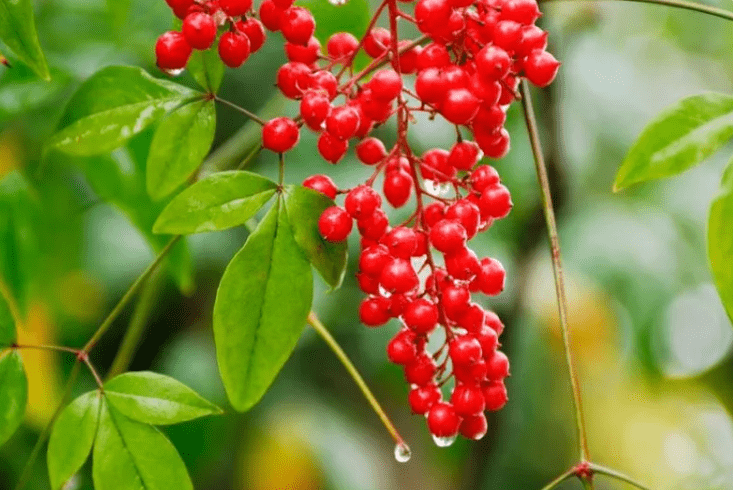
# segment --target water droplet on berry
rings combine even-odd
[[[172,77],[176,77],[182,74],[184,70],[185,69],[181,68],[179,69],[173,69],[163,70],[165,73]]]
[[[388,298],[392,296],[392,293],[388,291],[380,285],[379,286],[379,291],[380,295],[386,298]]]
[[[331,5],[338,6],[344,5],[349,2],[348,1],[348,0],[328,0]]]
[[[451,186],[449,182],[442,183],[438,183],[434,181],[430,180],[425,180],[425,186],[427,191],[431,194],[439,196],[443,196],[448,194],[451,190]]]
[[[452,436],[448,437],[441,437],[434,435],[433,434],[433,439],[435,443],[438,447],[448,447],[452,445],[455,441],[457,437],[457,435]]]
[[[411,451],[408,445],[403,442],[399,442],[395,447],[394,454],[396,461],[401,462],[399,463],[404,463],[409,461],[411,457]]]

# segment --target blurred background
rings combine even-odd
[[[730,150],[679,177],[613,194],[610,188],[616,169],[642,128],[663,108],[685,96],[705,91],[733,92],[733,31],[723,20],[688,12],[625,2],[545,2],[542,26],[550,32],[550,50],[564,63],[557,81],[548,89],[534,92],[556,203],[568,283],[573,347],[581,381],[593,460],[627,473],[657,490],[733,489],[733,360],[730,355],[733,331],[717,296],[706,265],[704,236],[707,210]],[[499,258],[509,273],[506,292],[485,304],[495,309],[507,325],[501,341],[512,362],[508,405],[489,419],[489,434],[480,442],[457,441],[451,448],[436,448],[421,417],[410,415],[401,370],[387,362],[384,347],[398,325],[369,330],[359,324],[356,311],[362,296],[353,279],[357,243],[352,240],[349,269],[342,289],[329,293],[318,277],[314,308],[348,353],[413,450],[412,460],[402,465],[393,459],[393,442],[337,359],[311,330],[306,329],[295,351],[263,400],[248,413],[209,418],[165,429],[187,464],[197,490],[243,490],[538,489],[577,460],[569,383],[563,360],[548,247],[533,164],[519,106],[510,109],[511,153],[496,165],[516,204],[510,216],[471,242],[478,254]],[[36,0],[40,40],[53,68],[51,83],[39,81],[20,62],[0,73],[0,270],[27,317],[19,342],[81,346],[153,256],[148,229],[161,207],[144,196],[144,152],[152,134],[148,130],[108,160],[42,159],[41,147],[57,124],[67,100],[82,80],[109,64],[141,65],[158,77],[153,50],[156,37],[171,27],[172,15],[163,0],[132,0],[128,16],[109,11],[104,0]],[[229,407],[217,373],[210,318],[218,282],[228,261],[246,240],[246,229],[192,236],[167,273],[158,275],[148,293],[156,298],[149,329],[130,369],[150,369],[173,376],[222,406]],[[44,352],[22,351],[30,381],[29,409],[22,429],[0,449],[0,489],[13,487],[41,430],[59,402],[73,358]],[[276,35],[239,70],[228,70],[220,96],[252,110],[294,115],[297,105],[274,94],[274,72],[284,60],[280,35]],[[235,167],[255,142],[258,131],[236,112],[219,105],[215,149],[202,172]],[[334,168],[316,156],[314,135],[304,133],[301,145],[288,156],[286,180],[295,184],[313,173],[329,173],[340,187],[351,187],[369,173],[350,155]],[[418,154],[434,146],[449,148],[455,136],[450,126],[423,119],[411,133]],[[102,372],[108,368],[134,309],[129,307],[94,351],[92,360]],[[48,489],[44,457],[40,457],[28,489]],[[275,176],[276,156],[264,153],[251,168]],[[89,461],[71,488],[92,489]],[[597,489],[625,488],[622,484],[597,477]],[[95,387],[89,376],[76,384],[76,395]],[[393,128],[378,131],[389,143]],[[558,488],[581,488],[574,480]],[[186,73],[178,81],[194,84]]]

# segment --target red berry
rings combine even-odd
[[[300,113],[307,126],[315,131],[321,131],[324,122],[331,110],[331,105],[328,97],[323,91],[308,90],[303,96],[300,105]]]
[[[488,411],[497,411],[504,407],[508,400],[506,387],[503,381],[492,381],[482,386],[485,402],[485,409]]]
[[[397,294],[392,294],[390,297],[391,302],[390,309],[390,314],[394,317],[399,317],[410,300],[409,295],[399,293]]]
[[[546,87],[553,81],[556,76],[560,66],[560,62],[556,60],[554,56],[548,52],[543,50],[533,50],[527,57],[523,64],[525,77],[532,83],[540,87]]]
[[[457,414],[464,417],[468,416],[477,415],[483,412],[485,407],[485,403],[483,394],[481,388],[477,385],[457,384],[454,389],[450,401]]]
[[[374,277],[364,273],[358,272],[356,276],[360,289],[364,292],[368,294],[379,295],[379,286],[378,277]]]
[[[408,402],[414,414],[422,415],[428,412],[434,404],[440,402],[442,395],[439,387],[433,383],[429,383],[425,385],[411,389],[408,395]]]
[[[319,58],[321,47],[320,43],[317,38],[311,37],[308,42],[304,45],[287,42],[285,45],[285,50],[288,60],[300,62],[309,65],[314,64]]]
[[[190,7],[194,4],[194,0],[166,0],[166,2],[173,11],[176,16],[182,19],[186,17],[187,14]]]
[[[444,99],[445,94],[447,90],[447,84],[438,68],[429,68],[419,72],[415,82],[415,91],[422,102],[429,104],[436,104]]]
[[[244,20],[235,22],[235,27],[241,32],[247,36],[250,42],[250,52],[253,53],[259,50],[262,46],[266,38],[266,35],[263,24],[257,19],[251,17]]]
[[[479,73],[474,73],[469,77],[467,87],[472,93],[482,101],[484,105],[494,105],[498,103],[502,92],[502,85],[497,81],[484,79]]]
[[[283,153],[292,149],[298,143],[300,136],[299,129],[297,125],[293,120],[286,117],[279,117],[270,120],[262,127],[262,143],[263,147],[277,153]]]
[[[384,267],[391,259],[388,248],[384,245],[378,244],[366,248],[361,252],[359,262],[359,270],[369,275],[378,276]]]
[[[405,366],[404,371],[406,381],[410,384],[414,384],[418,386],[424,386],[433,381],[433,377],[436,370],[436,365],[432,357],[426,353],[422,353],[413,361]]]
[[[327,240],[333,242],[337,242],[345,240],[351,231],[353,224],[352,219],[343,208],[336,206],[332,206],[323,211],[319,219],[318,225],[321,235]]]
[[[431,228],[438,222],[444,218],[446,205],[439,201],[435,201],[426,206],[423,210],[423,222],[426,227]]]
[[[391,44],[391,35],[389,30],[381,27],[376,27],[369,31],[369,32],[364,40],[363,47],[367,54],[372,58],[376,58],[385,53]]]
[[[341,160],[348,150],[348,141],[339,138],[333,135],[329,131],[325,131],[320,134],[317,143],[317,149],[323,158],[330,163],[335,164]]]
[[[301,97],[305,91],[309,88],[311,71],[309,67],[303,63],[297,62],[289,62],[282,65],[278,70],[276,77],[278,87],[285,96],[294,99]]]
[[[312,189],[325,195],[331,199],[335,199],[338,190],[335,184],[331,178],[325,175],[314,175],[305,179],[302,184],[305,187]]]
[[[437,223],[431,228],[429,237],[431,243],[436,249],[445,254],[449,254],[464,247],[467,239],[467,234],[465,228],[457,221],[453,220],[443,219]]]
[[[482,351],[483,358],[490,358],[498,346],[498,335],[493,329],[483,324],[475,335],[481,345]],[[484,321],[483,316],[481,321]]]
[[[417,246],[417,234],[413,229],[402,226],[399,226],[394,228],[384,236],[383,243],[388,247],[390,254],[394,257],[405,259],[409,259],[413,254]]]
[[[415,19],[421,32],[429,34],[441,28],[446,24],[451,13],[451,6],[448,0],[418,0],[415,6]]]
[[[448,164],[448,151],[436,148],[429,150],[423,154],[422,161],[420,166],[422,175],[424,179],[433,180],[437,182],[445,182],[449,181],[456,175],[456,169]]]
[[[481,148],[481,145],[475,135],[478,133],[487,134],[492,134],[503,127],[503,125],[506,120],[506,112],[498,104],[490,106],[483,104],[479,109],[472,123],[472,128],[474,132],[474,138],[477,139],[477,143]]]
[[[293,5],[294,1],[295,0],[272,0],[279,9],[285,10],[289,8]]]
[[[488,368],[487,377],[492,380],[501,380],[509,376],[509,361],[506,355],[502,351],[495,350],[490,358],[486,359]]]
[[[503,3],[501,11],[501,19],[511,20],[522,24],[529,25],[533,24],[540,16],[541,14],[538,6],[536,0],[509,0]]]
[[[355,107],[346,105],[333,108],[330,115],[326,118],[326,129],[334,136],[342,140],[346,140],[354,136],[359,126],[360,120],[359,113]]]
[[[510,136],[508,132],[505,128],[500,129],[499,131],[490,133],[477,131],[474,125],[474,137],[477,143],[486,156],[490,158],[497,159],[503,158],[509,152],[510,146]]]
[[[450,319],[456,321],[467,311],[470,305],[470,292],[466,286],[449,283],[442,286],[441,291],[441,305],[446,316]]]
[[[509,191],[505,186],[500,184],[486,189],[482,192],[479,204],[483,215],[484,213],[493,218],[500,219],[506,217],[509,213],[513,205]]]
[[[483,309],[480,305],[472,303],[457,321],[458,325],[466,330],[470,333],[475,334],[479,332],[485,327],[484,323],[485,319],[485,313]],[[494,330],[489,329],[496,336]],[[483,343],[482,348],[483,350]]]
[[[504,290],[506,273],[501,263],[495,259],[486,257],[480,261],[480,271],[477,278],[479,288],[484,294],[493,296],[501,293]]]
[[[511,64],[511,59],[508,53],[502,48],[492,45],[487,45],[476,54],[475,59],[477,72],[486,80],[496,81],[502,79],[509,71]]]
[[[445,265],[449,274],[456,279],[461,280],[470,280],[480,272],[480,266],[479,261],[475,253],[468,248],[463,247],[445,256]]]
[[[406,365],[414,361],[417,356],[417,349],[414,340],[414,334],[408,331],[401,331],[387,344],[387,356],[390,361],[396,364]]]
[[[251,9],[252,5],[252,0],[218,0],[219,7],[230,17],[236,17],[244,15]]]
[[[383,325],[391,318],[389,311],[390,299],[378,296],[376,297],[369,297],[362,301],[359,308],[359,315],[361,322],[370,327],[375,327]]]
[[[547,44],[548,33],[535,25],[524,26],[523,28],[520,42],[516,50],[518,55],[523,57],[535,50],[545,51]]]
[[[346,32],[339,32],[332,35],[327,42],[327,52],[330,57],[336,60],[340,60],[352,56],[359,44],[359,42],[353,34]]]
[[[358,219],[364,218],[375,212],[381,205],[381,198],[377,192],[367,185],[361,185],[351,190],[347,195],[344,204],[346,209],[353,218]]]
[[[448,90],[441,104],[441,113],[451,123],[460,125],[469,123],[475,116],[479,110],[480,102],[476,96],[468,90],[464,88]]]
[[[487,432],[488,426],[486,416],[482,413],[467,417],[462,420],[459,431],[461,435],[469,439],[475,440],[479,440],[483,438]]]
[[[338,82],[333,74],[324,70],[320,70],[312,74],[311,79],[311,87],[314,89],[319,89],[325,91],[328,95],[331,101],[337,94]]]
[[[182,33],[175,31],[168,31],[160,36],[157,41],[155,47],[156,58],[158,67],[164,70],[174,70],[181,69],[185,67],[192,53],[192,48]]]
[[[284,13],[280,24],[282,33],[286,40],[291,43],[299,45],[307,45],[315,31],[315,21],[310,11],[302,7],[294,6],[287,9]]]
[[[481,192],[490,187],[493,187],[500,183],[500,178],[498,172],[492,167],[488,165],[481,165],[474,170],[471,174],[471,184],[474,190],[478,192]]]
[[[384,159],[387,154],[385,147],[381,140],[374,137],[370,137],[361,141],[356,147],[356,155],[361,162],[367,165],[375,165]]]
[[[522,31],[522,25],[516,22],[509,20],[501,20],[494,25],[493,32],[493,41],[494,45],[509,52],[514,52],[521,41]]]
[[[187,15],[184,20],[182,26],[182,31],[189,45],[195,49],[204,50],[208,49],[213,43],[216,37],[217,29],[216,24],[211,16],[203,12],[194,12]]]
[[[499,335],[503,332],[504,326],[497,314],[491,311],[486,311],[485,320],[485,325],[491,328]]]
[[[403,293],[411,291],[419,286],[419,280],[417,275],[409,260],[405,259],[396,258],[385,265],[384,269],[380,272],[380,285],[386,290],[390,292]]]
[[[451,64],[451,58],[447,48],[443,45],[435,42],[427,45],[420,51],[417,57],[417,69],[420,71],[429,68],[441,68]]]
[[[448,158],[448,164],[458,170],[470,170],[478,161],[482,157],[482,152],[476,143],[472,141],[462,141],[456,143],[450,151]]]
[[[269,30],[275,32],[280,30],[285,9],[280,8],[271,0],[264,0],[260,6],[259,17],[263,25]]]
[[[383,191],[387,200],[393,207],[398,208],[406,204],[410,197],[413,184],[412,176],[408,173],[403,171],[399,171],[395,172],[391,172],[386,174],[383,185]]]
[[[429,334],[436,328],[439,316],[438,309],[435,304],[424,298],[419,298],[407,305],[403,313],[403,320],[408,327],[420,334]]]
[[[456,381],[464,384],[468,384],[472,385],[480,383],[486,380],[487,368],[486,360],[481,359],[470,365],[453,364],[453,374]]]
[[[367,87],[361,93],[358,100],[363,113],[376,122],[383,122],[387,120],[392,113],[392,106],[391,102],[387,102],[375,98],[372,90]]]
[[[444,402],[438,402],[433,405],[428,413],[427,422],[429,430],[434,436],[447,438],[455,436],[458,432],[461,421],[461,419],[456,413],[452,405]]]
[[[475,236],[478,230],[480,218],[480,211],[478,206],[465,199],[460,199],[447,208],[445,212],[445,219],[459,222],[466,231],[467,237],[469,240]]]
[[[388,219],[386,213],[380,208],[376,208],[370,215],[364,216],[358,219],[357,223],[360,234],[365,238],[375,240],[379,240],[385,233],[389,225]]]
[[[455,336],[449,343],[449,354],[454,364],[465,365],[473,364],[482,358],[482,353],[481,346],[477,339],[470,335],[463,335],[459,336]]]
[[[403,86],[402,79],[394,70],[380,70],[375,73],[368,84],[371,89],[373,94],[376,99],[387,102],[394,100],[400,95]]]
[[[399,65],[399,71],[403,74],[409,74],[414,73],[417,69],[417,60],[419,55],[422,50],[421,46],[416,46],[403,52],[399,55],[397,59],[392,59],[391,63],[394,69],[397,70]],[[403,40],[398,43],[398,49],[401,51],[409,45],[411,41]]]
[[[248,36],[237,32],[229,31],[221,35],[218,46],[218,53],[224,64],[232,68],[236,68],[242,65],[246,60],[250,53],[250,46]]]

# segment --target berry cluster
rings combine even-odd
[[[246,61],[250,54],[256,52],[265,42],[265,30],[261,22],[248,14],[252,7],[252,0],[214,0],[210,1],[194,0],[165,0],[176,16],[182,20],[182,31],[168,31],[158,38],[155,48],[158,67],[166,71],[175,73],[185,68],[193,50],[207,50],[215,43],[220,26],[228,26],[228,30],[218,38],[218,52],[221,59],[227,66],[235,68],[240,66]]]

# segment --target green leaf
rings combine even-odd
[[[221,85],[225,71],[225,67],[219,55],[216,45],[205,51],[194,51],[187,65],[187,69],[198,84],[209,92],[215,94],[217,93]]]
[[[35,25],[35,18],[32,5],[30,0],[0,0],[0,39],[14,52],[17,57],[31,68],[40,77],[47,81],[51,79],[47,63],[40,45]]]
[[[707,237],[708,257],[712,274],[720,297],[729,317],[733,322],[733,268],[730,264],[733,264],[733,160],[726,169],[723,175],[720,194],[713,200],[709,211]]]
[[[123,26],[128,16],[130,8],[131,0],[107,0],[107,4],[111,17],[113,25],[118,29]]]
[[[95,490],[193,490],[193,486],[185,466],[174,446],[159,430],[152,426],[134,421],[126,417],[107,403],[102,403],[99,427],[94,447],[93,462],[93,478]]]
[[[105,384],[105,394],[110,404],[121,413],[129,418],[141,422],[156,425],[176,424],[208,415],[221,414],[221,409],[203,398],[194,391],[173,378],[152,372],[129,372],[116,377]]]
[[[61,490],[64,486],[80,469],[90,454],[97,432],[101,403],[101,395],[99,391],[93,391],[80,396],[71,403],[63,410],[54,424],[48,444],[47,463],[52,490]]]
[[[50,82],[39,79],[30,69],[23,65],[17,65],[4,73],[0,79],[0,119],[8,118],[12,116],[30,111],[44,105],[48,106],[65,88],[69,82],[69,75],[58,70],[52,70],[53,78]]]
[[[24,417],[28,394],[27,380],[20,355],[13,351],[5,354],[0,360],[0,445],[5,443],[19,427]]]
[[[300,186],[288,186],[285,191],[285,205],[293,231],[294,238],[312,264],[327,283],[334,288],[338,288],[341,284],[346,270],[347,248],[346,242],[332,243],[323,239],[318,228],[318,221],[323,211],[334,204],[333,200],[319,192]]]
[[[733,96],[715,93],[707,93],[689,97],[662,112],[657,118],[644,129],[619,169],[614,184],[614,192],[636,183],[676,175],[703,161],[723,146],[733,135]]]
[[[226,171],[213,174],[195,183],[173,199],[159,216],[153,228],[154,233],[188,234],[226,229],[243,224],[254,215],[274,194],[277,186],[275,182],[253,173],[242,171]]]
[[[235,409],[242,411],[249,409],[262,397],[293,350],[303,328],[312,302],[313,288],[310,265],[295,241],[284,205],[278,200],[229,264],[220,282],[213,313],[213,323],[219,368],[230,401]]]
[[[0,349],[12,345],[16,340],[16,328],[13,316],[9,306],[1,293],[0,295]]]
[[[153,138],[147,161],[147,179],[146,183],[148,192],[153,199],[159,200],[169,194],[186,181],[202,162],[209,151],[214,138],[216,122],[216,114],[213,100],[198,100],[177,109],[168,115],[158,127]]]
[[[73,155],[84,156],[106,153],[123,145],[126,141],[171,110],[182,104],[186,100],[194,97],[196,92],[171,82],[154,78],[142,69],[135,67],[114,66],[102,69],[82,84],[70,101],[62,121],[61,130],[51,137],[47,143],[47,148],[54,148]]]

